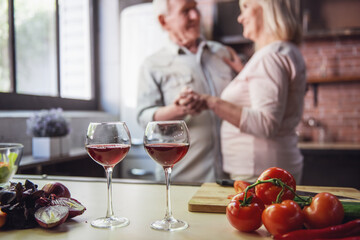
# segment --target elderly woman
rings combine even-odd
[[[295,0],[240,0],[241,13],[237,21],[244,26],[243,36],[255,42],[255,53],[237,76],[223,91],[220,98],[207,95],[196,96],[204,100],[204,106],[223,119],[221,130],[221,140],[223,159],[223,170],[230,174],[231,178],[254,181],[263,170],[274,166],[283,168],[290,172],[299,183],[302,174],[303,158],[297,146],[298,141],[295,129],[301,119],[306,85],[306,72],[304,60],[298,48],[301,38],[301,28],[295,14]],[[198,95],[197,93],[187,91],[178,103],[184,105],[188,104],[191,95]]]

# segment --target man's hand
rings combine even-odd
[[[201,111],[205,109],[205,103],[200,95],[189,88],[187,88],[183,90],[175,101],[175,104],[180,107],[185,114],[195,115],[200,113]]]

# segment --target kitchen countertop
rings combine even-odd
[[[172,210],[174,217],[188,222],[189,228],[183,231],[171,232],[167,232],[157,231],[150,228],[152,222],[163,218],[165,213],[165,185],[135,183],[137,184],[115,181],[113,183],[113,206],[115,214],[120,216],[127,217],[130,221],[130,225],[124,228],[106,229],[101,229],[93,228],[90,224],[91,220],[96,218],[105,216],[106,212],[106,184],[105,179],[85,178],[64,178],[55,180],[60,181],[69,188],[72,197],[81,202],[87,209],[83,215],[78,216],[56,228],[48,230],[39,227],[34,229],[16,230],[0,232],[0,240],[7,240],[13,239],[30,240],[34,239],[39,240],[88,239],[100,240],[105,239],[111,240],[120,239],[152,239],[156,240],[167,239],[175,240],[180,239],[262,239],[271,239],[269,235],[265,229],[260,229],[257,233],[251,234],[240,233],[231,227],[224,214],[194,213],[188,211],[188,202],[200,186],[181,186],[175,185],[171,186]],[[41,187],[52,179],[44,179],[34,179],[28,178]],[[24,182],[26,179],[14,179],[12,180]]]
[[[300,149],[309,150],[360,150],[360,143],[356,143],[336,142],[322,143],[318,142],[299,142],[298,146],[299,146]]]
[[[174,217],[189,222],[189,228],[185,230],[176,232],[163,232],[150,229],[150,223],[155,220],[162,219],[165,213],[165,185],[133,181],[129,182],[125,180],[114,180],[113,185],[113,204],[115,214],[126,217],[130,220],[130,225],[124,228],[106,229],[99,229],[91,227],[90,221],[96,218],[105,216],[106,210],[106,184],[105,179],[97,178],[92,178],[60,177],[43,179],[39,176],[30,176],[16,175],[13,181],[18,181],[23,182],[28,178],[40,187],[51,181],[59,181],[66,185],[69,189],[73,198],[81,202],[87,209],[84,214],[76,217],[53,229],[44,229],[39,227],[32,229],[4,231],[0,233],[0,239],[4,240],[17,239],[27,240],[36,239],[36,240],[49,239],[55,240],[60,239],[110,239],[169,239],[173,240],[182,239],[225,239],[229,240],[236,239],[254,240],[259,239],[272,239],[270,235],[263,226],[254,233],[242,233],[234,229],[228,222],[225,214],[209,213],[196,213],[188,211],[188,202],[200,187],[196,186],[173,185],[171,188],[172,210]]]

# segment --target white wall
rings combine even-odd
[[[140,67],[145,58],[161,48],[163,45],[167,35],[160,27],[154,18],[152,3],[143,3],[137,5],[131,6],[124,9],[121,13],[121,36],[120,41],[121,79],[120,81],[121,95],[120,113],[121,119],[125,121],[129,127],[132,134],[133,138],[142,139],[144,130],[137,124],[136,115],[137,97],[138,79]]]

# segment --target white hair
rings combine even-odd
[[[270,33],[275,36],[282,40],[290,41],[296,44],[300,44],[302,36],[302,29],[296,10],[296,4],[294,0],[255,0],[262,8],[263,10],[264,24]],[[251,0],[239,0],[240,3]]]
[[[168,0],[153,0],[153,9],[155,17],[157,18],[161,15],[166,15],[168,12]]]

